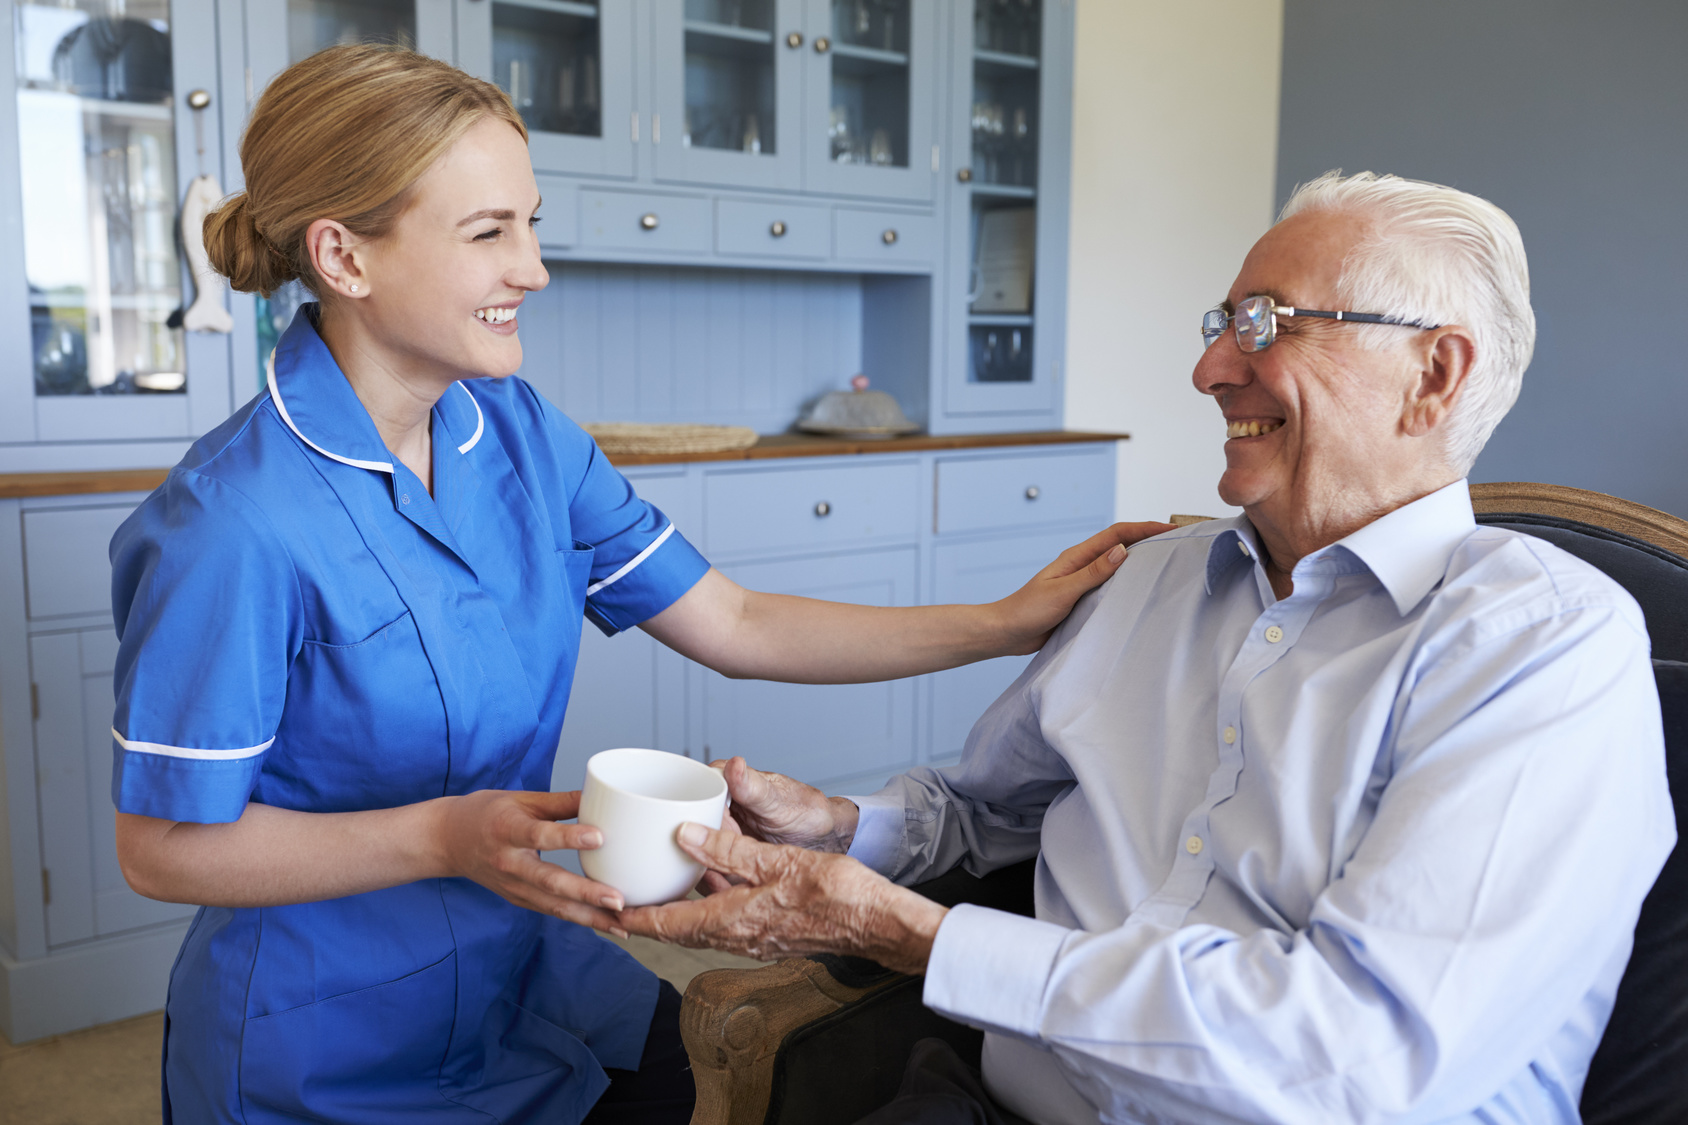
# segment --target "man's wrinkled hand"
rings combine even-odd
[[[1068,615],[1078,599],[1113,576],[1127,556],[1126,548],[1144,539],[1175,529],[1173,524],[1154,522],[1122,523],[1115,524],[1062,553],[1020,589],[993,605],[1002,620],[1005,640],[1004,654],[1028,654],[1039,650],[1054,630]]]
[[[709,763],[722,771],[729,788],[731,814],[738,830],[755,839],[766,842],[840,853],[848,851],[858,819],[857,806],[846,798],[829,798],[819,790],[781,774],[754,770],[741,756]]]
[[[682,826],[677,838],[682,848],[713,871],[736,881],[706,898],[624,910],[618,916],[625,930],[691,948],[710,948],[763,960],[825,952],[867,957],[897,971],[922,974],[946,909],[890,882],[848,856],[759,841],[734,831],[716,831],[692,824]]]

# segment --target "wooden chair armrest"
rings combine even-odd
[[[692,1125],[762,1125],[768,1109],[778,1051],[790,1033],[909,978],[891,972],[861,988],[842,984],[818,961],[798,957],[755,970],[718,969],[698,975],[686,990],[680,1021],[683,1041],[692,1062],[698,1097]]]

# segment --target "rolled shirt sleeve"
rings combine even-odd
[[[1598,1037],[1603,1016],[1578,1020],[1586,998],[1621,975],[1638,906],[1675,837],[1659,755],[1660,719],[1644,637],[1610,608],[1595,606],[1532,622],[1492,621],[1423,673],[1411,696],[1374,821],[1316,901],[1307,925],[1291,933],[1267,927],[1245,935],[1210,924],[1167,925],[1134,917],[1109,932],[1088,932],[966,906],[952,911],[939,930],[925,982],[925,1002],[946,1016],[1050,1047],[1091,1102],[1121,1112],[1246,1121],[1434,1121],[1468,1111],[1497,1095],[1497,1084],[1527,1067],[1555,1033]]]
[[[302,643],[300,591],[286,547],[256,505],[224,482],[186,470],[179,470],[117,530],[111,545],[114,617],[120,643],[115,669],[112,798],[119,811],[179,821],[212,823],[236,821],[245,809],[280,721],[290,666]]]

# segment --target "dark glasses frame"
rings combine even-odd
[[[1204,313],[1201,330],[1205,347],[1209,347],[1223,335],[1228,325],[1233,325],[1240,350],[1246,353],[1262,352],[1276,340],[1278,316],[1295,316],[1314,317],[1342,322],[1395,325],[1420,329],[1435,329],[1443,326],[1386,314],[1306,309],[1279,305],[1269,296],[1257,295],[1246,298],[1237,304],[1235,312],[1227,314],[1222,304]]]

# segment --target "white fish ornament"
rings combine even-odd
[[[203,230],[205,218],[222,201],[223,193],[215,178],[201,173],[190,182],[182,208],[181,225],[184,246],[196,289],[195,299],[182,317],[182,327],[189,331],[212,333],[231,333],[234,320],[222,301],[226,280],[211,267],[205,246]]]

